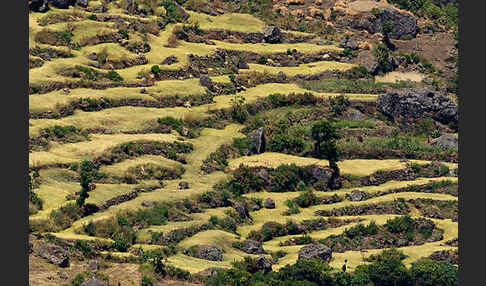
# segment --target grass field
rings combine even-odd
[[[75,221],[71,226],[51,235],[67,240],[99,240],[109,244],[114,240],[86,235],[81,231],[84,224],[112,218],[121,212],[143,210],[142,201],[172,203],[188,199],[194,200],[204,193],[214,190],[215,185],[228,179],[240,164],[248,166],[264,166],[274,168],[286,163],[302,166],[314,164],[328,166],[329,161],[272,152],[229,159],[229,166],[224,172],[218,171],[207,174],[200,170],[204,160],[223,145],[232,144],[234,139],[246,137],[241,131],[249,122],[238,124],[233,120],[221,120],[221,127],[200,129],[200,136],[193,138],[183,138],[175,131],[169,134],[147,133],[147,129],[155,126],[157,119],[166,116],[197,122],[212,116],[215,110],[232,108],[235,95],[214,95],[213,102],[197,106],[160,108],[139,106],[110,107],[97,111],[74,110],[74,114],[59,118],[29,119],[29,136],[33,138],[40,136],[42,129],[57,126],[74,126],[83,130],[91,130],[90,140],[74,143],[62,143],[50,142],[47,151],[33,151],[29,153],[29,168],[40,168],[40,184],[33,191],[43,202],[43,208],[28,218],[31,222],[49,219],[51,212],[75,200],[75,194],[81,190],[79,172],[61,166],[93,159],[119,144],[141,140],[164,142],[187,142],[193,144],[194,150],[184,155],[187,165],[161,156],[143,155],[110,165],[102,164],[99,171],[116,178],[122,177],[132,168],[147,163],[170,168],[183,166],[185,170],[180,179],[163,180],[164,186],[148,192],[139,192],[136,198],[120,203]],[[178,249],[185,249],[195,245],[214,245],[223,250],[223,261],[213,262],[188,256],[180,252],[167,258],[167,264],[195,273],[211,267],[231,268],[231,262],[243,259],[247,254],[232,247],[232,243],[246,238],[251,231],[260,229],[264,223],[272,221],[285,223],[290,219],[297,221],[319,218],[313,212],[347,206],[386,202],[401,198],[407,199],[424,198],[458,201],[456,196],[435,193],[413,192],[392,193],[356,202],[346,200],[337,203],[300,208],[300,213],[289,216],[281,215],[287,208],[284,201],[297,197],[300,192],[285,192],[279,193],[259,192],[244,194],[246,198],[261,199],[272,198],[276,204],[276,209],[262,209],[249,213],[254,220],[237,226],[236,234],[218,229],[202,231],[177,243]],[[161,69],[180,70],[187,67],[189,54],[205,56],[219,49],[254,52],[263,56],[274,53],[285,53],[291,48],[303,53],[342,52],[337,42],[315,41],[271,44],[267,43],[243,44],[214,40],[214,45],[179,40],[177,47],[167,47],[174,28],[183,23],[171,23],[159,31],[158,35],[129,30],[129,41],[145,41],[152,49],[144,54],[149,63],[115,70],[128,83],[139,83],[141,72],[149,73],[153,65],[159,65]],[[92,62],[86,57],[92,53],[107,52],[107,60],[119,61],[140,56],[117,43],[87,43],[76,49],[36,42],[36,34],[45,29],[61,32],[73,26],[71,41],[79,43],[99,34],[119,32],[112,21],[105,22],[78,18],[69,23],[63,22],[42,26],[40,18],[57,13],[74,13],[74,9],[63,10],[54,8],[45,14],[29,13],[29,48],[39,47],[72,52],[73,57],[44,60],[43,66],[28,70],[30,85],[77,82],[82,79],[59,75],[62,70],[79,65],[86,67]],[[192,74],[189,79],[155,80],[141,93],[141,87],[115,87],[103,89],[85,88],[73,88],[67,95],[62,89],[41,94],[37,93],[29,95],[29,112],[36,115],[48,112],[55,112],[84,98],[120,100],[135,99],[147,102],[163,101],[166,97],[200,96],[208,92]],[[170,221],[162,225],[152,225],[136,230],[136,244],[131,247],[146,250],[161,249],[160,245],[151,245],[151,232],[165,232],[208,223],[210,217],[226,218],[231,207],[204,208],[199,212],[187,214],[192,220],[186,221]],[[228,30],[240,32],[261,32],[266,23],[250,14],[227,13],[217,16],[188,11],[190,17],[186,24],[195,22],[204,30]],[[338,61],[321,61],[308,63],[293,67],[283,67],[249,63],[249,69],[238,70],[240,74],[254,71],[275,75],[282,71],[289,77],[300,75],[311,75],[330,70],[346,71],[356,66],[351,58]],[[396,170],[406,168],[407,161],[397,159],[354,159],[338,161],[341,173],[356,176],[366,176],[380,170]],[[445,232],[442,241],[400,248],[408,257],[404,260],[407,265],[438,250],[455,248],[440,244],[458,236],[457,222],[446,219],[432,219]],[[285,94],[311,92],[292,79],[289,83],[265,83],[250,87],[238,93],[250,104],[276,93]],[[102,206],[107,200],[132,191],[139,186],[158,185],[157,180],[138,180],[138,184],[110,183],[97,183],[86,202]],[[356,189],[372,193],[443,180],[457,182],[457,178],[439,177],[435,178],[418,178],[412,181],[389,181],[381,185],[339,189],[327,192],[314,191],[317,196],[344,195]],[[278,269],[297,260],[299,250],[302,246],[278,246],[279,242],[296,236],[289,235],[275,238],[262,244],[266,251],[284,250],[289,253],[272,268]],[[330,266],[340,269],[346,258],[350,271],[363,262],[363,257],[380,252],[372,248],[365,253],[353,250],[334,254]],[[375,78],[376,82],[393,82],[401,80],[421,81],[423,77],[414,73],[391,73]],[[128,15],[113,3],[108,3],[109,15],[146,22],[159,19],[151,15],[145,18]],[[310,237],[322,239],[334,234],[340,234],[357,222],[344,226],[311,232]],[[258,115],[282,118],[288,110],[308,107],[291,106],[279,109],[262,110]],[[397,215],[361,215],[364,224],[372,220],[382,225]],[[345,95],[351,99],[365,101],[372,105],[379,94],[350,93]],[[101,254],[125,259],[136,257],[128,252],[106,251]],[[389,124],[374,114],[367,114],[367,120],[380,126]],[[214,82],[231,83],[229,74],[210,76]],[[162,60],[174,55],[179,61],[171,65],[161,65]],[[312,92],[317,97],[328,98],[342,93]],[[128,264],[129,273],[141,273],[132,264]],[[89,1],[90,8],[100,6],[102,1]],[[188,182],[189,189],[179,189],[179,182]],[[81,9],[76,12],[87,17],[94,14]],[[414,163],[426,164],[430,161],[407,160]],[[294,31],[281,31],[298,35],[310,35]],[[458,164],[444,162],[450,168],[457,168]],[[121,275],[118,270],[108,275]],[[108,70],[93,68],[107,74]]]

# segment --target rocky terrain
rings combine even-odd
[[[29,0],[29,285],[117,286],[121,285],[457,285],[458,243],[458,129],[459,115],[457,99],[457,1],[365,0],[230,0]],[[402,273],[396,282],[383,268]]]

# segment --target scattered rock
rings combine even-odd
[[[263,272],[267,273],[272,271],[272,262],[264,256],[258,256],[260,257],[256,258],[256,262],[258,266],[259,269],[265,271]]]
[[[61,9],[68,9],[70,5],[71,6],[75,6],[74,5],[76,1],[77,0],[49,0],[49,2],[53,7]]]
[[[264,250],[260,242],[254,240],[248,239],[246,239],[243,243],[241,250],[249,254],[263,254],[264,252]]]
[[[434,146],[439,146],[441,147],[450,149],[455,150],[458,148],[458,138],[455,136],[451,134],[445,134],[433,140],[432,140],[430,144]]]
[[[343,118],[347,120],[357,121],[362,119],[366,116],[360,111],[355,109],[347,109],[343,114]]]
[[[69,267],[69,257],[68,252],[59,246],[51,243],[45,243],[47,244],[42,244],[37,247],[35,251],[39,256],[44,258],[48,260],[52,263],[61,267]]]
[[[334,172],[331,168],[326,166],[314,165],[312,169],[312,174],[315,179],[321,184],[329,185],[333,176]]]
[[[103,281],[98,280],[93,277],[93,278],[90,279],[82,283],[81,286],[106,286],[106,283],[102,282]]]
[[[69,279],[69,275],[65,273],[61,272],[59,272],[57,273],[60,278],[64,280],[65,280]]]
[[[240,218],[244,219],[249,217],[249,210],[241,203],[237,202],[234,207],[235,211],[239,214]]]
[[[358,44],[355,38],[346,38],[346,37],[342,39],[339,45],[339,47],[344,48],[348,48],[352,50],[354,50],[358,49]]]
[[[93,271],[93,270],[97,270],[99,269],[99,265],[98,261],[95,260],[93,261],[88,262],[88,268]]]
[[[273,199],[269,198],[267,198],[264,202],[264,207],[268,209],[274,209],[275,207],[275,201]]]
[[[238,63],[238,69],[249,69],[249,66],[247,62],[242,60],[241,59]]]
[[[366,193],[362,191],[357,190],[353,190],[353,191],[345,196],[351,201],[361,201],[367,198],[367,193]]]
[[[256,130],[251,132],[247,135],[247,138],[254,142],[255,146],[255,150],[254,151],[258,154],[265,152],[265,144],[264,129],[265,128],[261,127]]]
[[[298,259],[303,259],[320,258],[328,262],[331,260],[332,256],[332,250],[328,247],[322,244],[318,243],[312,243],[301,248],[298,253]]]
[[[189,183],[184,181],[185,182],[180,182],[178,186],[179,186],[179,189],[189,189]]]
[[[264,41],[268,43],[280,43],[281,41],[281,33],[280,29],[277,26],[271,25],[270,26],[264,27],[263,30]]]
[[[40,12],[43,13],[49,11],[48,0],[32,0],[29,4],[29,10],[36,12]]]
[[[147,90],[144,88],[143,87],[140,91],[141,94],[147,94]]]
[[[287,78],[286,74],[282,71],[281,71],[277,74],[277,78],[276,78],[278,82],[282,82],[286,80]]]
[[[361,52],[358,55],[358,64],[364,66],[369,73],[371,74],[376,75],[380,66],[378,60],[374,55],[372,51],[366,50]]]
[[[216,274],[218,270],[224,270],[224,268],[212,267],[205,269],[197,273],[199,275],[203,277],[211,278],[212,276]]]
[[[214,84],[212,80],[209,76],[205,75],[202,75],[200,78],[200,85],[208,88],[211,89],[213,88]]]
[[[170,56],[169,56],[163,60],[160,64],[161,65],[169,65],[179,62],[178,58],[172,55]]]
[[[200,246],[197,255],[197,257],[203,259],[213,261],[221,261],[222,259],[222,252],[218,247],[214,246],[210,245],[212,246]]]
[[[385,115],[395,122],[400,122],[405,128],[419,118],[428,118],[430,117],[444,124],[452,124],[457,125],[458,119],[458,109],[456,104],[449,98],[435,91],[422,88],[412,88],[408,89],[403,89],[386,93],[379,96],[377,100],[377,109]]]
[[[90,1],[86,0],[77,0],[76,3],[77,5],[81,7],[86,8],[88,7],[88,2]]]

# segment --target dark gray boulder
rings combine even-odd
[[[435,91],[422,88],[413,88],[409,89],[403,89],[386,93],[381,95],[377,98],[377,109],[396,123],[402,123],[404,129],[419,118],[431,118],[443,124],[450,124],[457,125],[458,119],[458,107],[451,99]]]
[[[379,70],[380,66],[378,60],[375,56],[372,51],[371,51],[365,50],[367,51],[363,51],[358,54],[358,64],[364,66],[369,73],[375,75],[376,75]]]
[[[170,56],[169,56],[163,60],[160,64],[161,65],[170,65],[178,62],[179,61],[178,58],[172,55]]]
[[[39,12],[43,13],[49,11],[48,0],[32,0],[29,4],[29,10],[35,12]]]
[[[196,255],[199,258],[212,261],[221,261],[222,259],[222,252],[218,247],[214,246],[200,246],[198,251]]]
[[[202,86],[206,87],[210,89],[213,88],[214,84],[212,80],[209,76],[205,75],[201,75],[203,76],[200,76],[200,80],[199,81],[201,86]]]
[[[271,25],[270,26],[264,27],[263,30],[264,41],[268,43],[280,43],[281,41],[281,33],[280,29],[277,26]]]
[[[349,109],[344,112],[342,116],[343,116],[343,119],[357,121],[362,119],[366,116],[360,111],[355,109]]]
[[[188,189],[189,187],[189,183],[184,181],[182,182],[180,182],[178,186],[180,190],[181,189]]]
[[[49,2],[53,7],[61,9],[68,9],[70,5],[71,6],[74,6],[76,2],[76,0],[50,0]]]
[[[81,286],[106,286],[106,283],[96,279],[96,277],[95,279],[94,277],[82,283]]]
[[[357,50],[358,48],[358,44],[355,38],[346,38],[346,37],[342,39],[339,44],[339,47],[344,48],[348,48],[352,50]]]
[[[260,242],[254,240],[248,239],[246,239],[243,243],[241,250],[249,254],[263,254],[264,252],[264,250]]]
[[[48,260],[52,263],[58,266],[63,267],[69,267],[69,257],[68,252],[59,246],[51,243],[46,243],[38,246],[35,250],[36,254],[43,258],[47,259]]]
[[[272,271],[272,263],[269,259],[264,256],[259,256],[255,260],[259,270],[263,270],[266,274],[267,273]]]
[[[331,179],[333,178],[334,171],[329,167],[326,166],[314,165],[312,169],[312,175],[316,180],[322,184],[327,184],[331,183]]]
[[[455,136],[451,134],[445,134],[433,140],[432,140],[430,144],[434,146],[439,146],[443,148],[451,149],[452,150],[456,150],[458,147],[458,138]]]
[[[384,23],[389,22],[391,23],[392,29],[388,36],[393,39],[400,39],[406,37],[415,37],[418,31],[417,19],[409,13],[401,11],[397,9],[389,7],[380,7],[375,15],[371,14],[365,14],[352,24],[355,29],[362,29],[366,30],[370,33],[382,33]]]
[[[247,138],[251,140],[254,144],[255,145],[255,149],[251,151],[253,151],[258,154],[265,152],[265,144],[264,129],[265,128],[261,127],[251,132],[247,135]]]
[[[264,202],[264,207],[268,209],[274,209],[275,207],[275,201],[273,199],[269,198],[267,198]]]
[[[351,201],[361,201],[367,198],[367,193],[358,190],[354,190],[350,193],[345,196]]]
[[[249,217],[249,211],[245,206],[244,204],[237,202],[234,206],[235,211],[239,214],[240,218],[245,219]]]
[[[239,68],[237,69],[249,69],[249,66],[247,62],[243,60],[240,60],[238,63],[237,67]]]
[[[86,0],[77,0],[76,3],[79,6],[84,8],[88,7],[88,2],[90,1]]]
[[[301,248],[298,253],[298,259],[306,259],[319,258],[324,260],[325,261],[329,262],[332,258],[332,250],[328,247],[322,244],[318,243],[312,243]]]
[[[277,82],[282,82],[286,81],[287,77],[285,73],[282,71],[280,71],[277,75],[276,80],[277,78]]]

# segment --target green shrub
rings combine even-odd
[[[83,274],[82,273],[79,273],[71,280],[71,284],[74,286],[80,286],[85,280],[85,278]]]
[[[112,70],[110,71],[109,71],[107,75],[109,79],[116,82],[123,81],[123,79],[116,71]]]
[[[160,67],[157,65],[153,65],[151,68],[151,72],[155,74],[158,74],[160,71]]]
[[[458,268],[448,262],[444,261],[437,262],[428,259],[424,259],[414,263],[412,263],[411,269],[411,273],[412,279],[416,285],[425,286],[459,286],[458,275]]]

